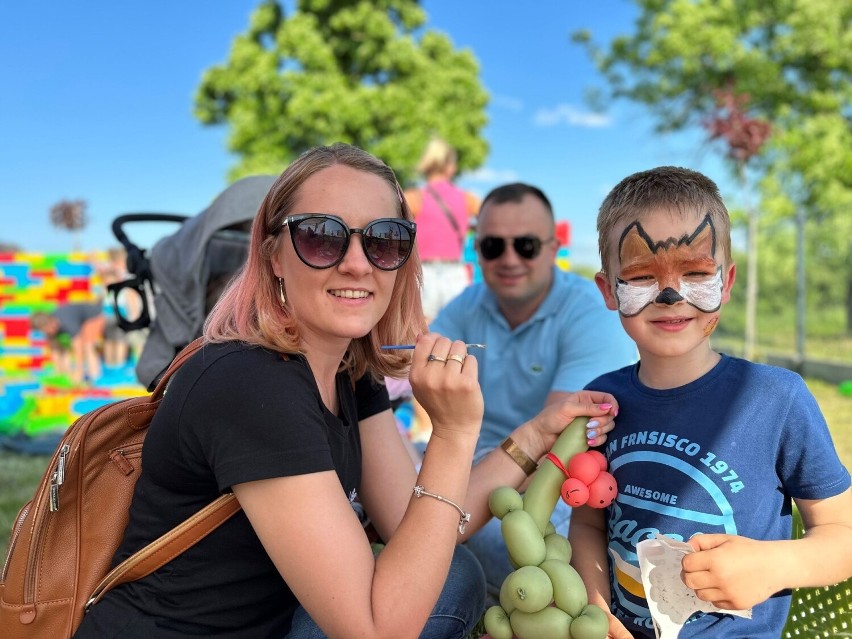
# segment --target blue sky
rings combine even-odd
[[[47,0],[43,2],[6,2],[0,10],[0,162],[0,241],[13,241],[27,251],[69,251],[76,241],[81,250],[100,250],[116,244],[109,225],[117,215],[129,212],[199,213],[227,184],[226,173],[235,160],[225,149],[226,128],[202,126],[192,115],[193,96],[204,69],[225,60],[233,37],[244,30],[259,0],[152,0],[140,3]],[[700,169],[724,186],[727,174],[700,134],[660,137],[640,105],[613,103],[604,115],[592,113],[582,100],[587,89],[602,82],[584,51],[570,41],[571,31],[589,27],[600,42],[631,30],[636,8],[626,0],[509,2],[505,0],[425,0],[422,4],[429,16],[428,27],[446,32],[457,48],[471,48],[480,63],[482,81],[491,96],[485,133],[491,149],[484,168],[460,178],[460,185],[481,195],[502,182],[520,180],[538,185],[551,197],[558,218],[570,220],[573,234],[571,252],[573,262],[597,266],[595,219],[597,208],[608,190],[629,173],[668,163]],[[87,200],[90,223],[80,238],[53,228],[47,219],[50,206],[62,199]],[[145,248],[175,228],[139,225],[126,228],[132,241]]]

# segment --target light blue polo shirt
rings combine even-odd
[[[600,375],[635,362],[638,357],[635,345],[621,327],[617,312],[608,310],[594,282],[555,267],[553,285],[543,303],[530,319],[512,330],[499,309],[493,292],[482,282],[470,286],[441,310],[430,326],[431,330],[453,339],[486,344],[486,349],[471,349],[479,364],[479,381],[484,394],[485,414],[476,453],[478,457],[497,447],[511,431],[540,412],[550,391],[578,391]]]

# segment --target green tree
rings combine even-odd
[[[610,95],[646,104],[663,132],[705,125],[716,109],[715,95],[725,88],[749,99],[750,115],[772,123],[772,136],[755,165],[761,196],[763,246],[770,252],[776,250],[767,229],[793,228],[796,210],[805,211],[809,286],[820,281],[822,292],[838,296],[820,302],[846,305],[846,331],[852,332],[852,139],[852,77],[852,0],[635,0],[639,10],[634,33],[616,38],[605,46],[597,45],[588,31],[575,32],[574,40],[585,44],[608,83]],[[835,283],[826,283],[825,272],[831,273]]]
[[[229,175],[233,179],[259,172],[279,173],[296,155],[315,145],[341,141],[354,144],[382,158],[397,171],[404,185],[415,179],[414,167],[431,135],[440,135],[457,149],[460,170],[473,169],[483,164],[489,147],[480,134],[487,121],[485,113],[488,97],[480,83],[478,62],[470,50],[456,51],[445,34],[423,28],[427,17],[416,0],[298,0],[294,12],[286,14],[285,3],[266,0],[254,11],[247,31],[234,39],[227,62],[210,67],[204,74],[195,99],[195,113],[204,124],[230,126],[228,146],[240,159]]]

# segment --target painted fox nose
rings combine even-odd
[[[684,299],[677,291],[670,287],[665,287],[660,293],[655,300],[655,303],[661,304],[672,305],[683,300]]]

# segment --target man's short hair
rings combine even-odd
[[[537,187],[523,183],[517,182],[499,186],[493,189],[485,196],[480,207],[480,214],[488,203],[499,204],[510,202],[520,203],[523,199],[525,195],[531,195],[537,198],[544,204],[546,209],[552,218],[554,218],[552,204],[542,190]]]

